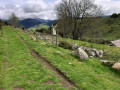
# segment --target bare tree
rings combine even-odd
[[[62,22],[61,22],[63,26],[67,24],[67,27],[70,27],[70,30],[64,29],[66,30],[71,33],[72,33],[73,39],[79,39],[80,36],[80,39],[82,39],[82,35],[86,32],[84,31],[90,24],[91,20],[94,20],[91,18],[95,18],[94,17],[102,15],[102,13],[100,9],[100,8],[97,7],[92,0],[62,0],[62,1],[57,7],[57,13],[58,19],[62,20]]]
[[[17,26],[18,28],[19,23],[19,19],[13,12],[10,17],[10,22],[12,26],[16,28]]]
[[[2,30],[2,20],[0,18],[0,30]]]
[[[2,30],[2,26],[0,22],[0,30]]]

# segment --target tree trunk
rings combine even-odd
[[[73,38],[74,40],[78,40],[79,36],[77,28],[77,19],[75,19],[73,23],[74,23],[73,34]]]

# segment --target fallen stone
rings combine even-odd
[[[120,62],[118,62],[116,63],[112,66],[112,68],[120,71]]]
[[[94,51],[91,51],[90,54],[91,56],[95,57],[96,55]]]
[[[99,52],[99,55],[104,55],[104,53],[101,49]]]
[[[30,35],[30,39],[31,38],[35,41],[36,41],[36,37],[35,37],[32,35]]]
[[[62,57],[63,55],[60,51],[56,51],[56,53],[61,55]]]
[[[76,44],[73,44],[72,47],[74,49],[78,49],[80,47]]]
[[[93,49],[91,50],[95,52],[95,56],[99,56],[99,51],[95,49]]]
[[[99,58],[102,59],[103,57],[103,55],[99,55]]]
[[[113,61],[105,60],[101,60],[101,62],[105,65],[110,66],[112,66],[117,62]]]
[[[114,40],[116,41],[111,41],[111,43],[113,46],[120,47],[120,40]]]

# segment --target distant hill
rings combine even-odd
[[[50,26],[54,23],[55,23],[56,20],[46,20],[37,18],[33,19],[29,18],[27,19],[25,19],[20,21],[20,25],[22,25],[26,27],[26,29],[31,28],[29,27],[33,27],[37,25],[44,24]]]

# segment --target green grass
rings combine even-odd
[[[64,49],[56,46],[44,41],[39,40],[36,42],[35,42],[29,38],[28,34],[23,32],[16,29],[17,32],[23,37],[26,42],[30,44],[30,46],[31,46],[44,57],[48,59],[55,67],[57,67],[65,73],[71,80],[75,82],[77,86],[81,88],[83,90],[118,90],[120,89],[119,84],[120,86],[120,77],[118,72],[109,67],[104,66],[98,58],[89,58],[89,60],[87,61],[82,60],[77,57],[73,55],[71,55],[71,51],[69,50]],[[103,47],[102,45],[92,44],[86,42],[74,41],[69,39],[70,41],[71,42],[80,43],[78,44],[90,47],[97,47],[97,49],[102,49]],[[111,47],[113,49],[110,50],[114,49],[119,52],[119,48]],[[62,54],[57,53],[58,51],[62,53]],[[111,48],[107,46],[106,46],[104,47],[106,47]]]
[[[88,28],[84,34],[83,38],[88,38],[90,40],[97,40],[99,43],[100,38],[104,40],[105,41],[117,40],[120,39],[120,18],[115,18],[105,17],[103,18],[95,18],[94,22],[91,23],[91,27]]]
[[[1,88],[3,84],[2,81],[2,70],[3,58],[3,52],[4,54],[3,49],[4,45],[3,44],[3,39],[1,35],[0,37],[0,88]],[[0,33],[2,33],[2,30],[0,30]]]
[[[30,51],[29,48],[27,48],[16,34],[17,33],[13,32],[13,28],[7,27],[3,27],[3,35],[4,36],[0,37],[0,89],[3,88],[5,90],[12,90],[12,89],[17,87],[26,89],[27,90],[50,90],[48,89],[55,90],[63,90],[62,85],[61,85],[59,80],[57,76],[52,72],[47,69],[37,60],[32,56]],[[55,83],[53,84],[44,84],[44,82],[46,82],[50,80],[51,80]],[[6,64],[4,67],[3,62],[3,61],[7,63]]]

